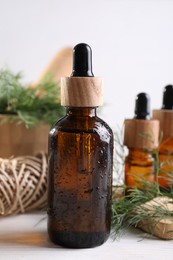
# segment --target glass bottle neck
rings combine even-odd
[[[96,108],[98,107],[67,107],[66,110],[67,115],[70,116],[79,116],[92,117],[96,116]]]

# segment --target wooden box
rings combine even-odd
[[[47,153],[48,151],[48,136],[50,128],[50,126],[49,125],[41,124],[39,126],[31,128],[26,128],[24,124],[23,123],[19,124],[15,122],[16,121],[12,122],[6,121],[8,122],[0,123],[0,157],[3,158],[8,158],[12,156],[35,155],[39,152],[42,152]],[[2,115],[1,114],[0,119],[4,120],[6,116]]]

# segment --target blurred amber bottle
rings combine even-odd
[[[159,161],[160,169],[158,181],[161,188],[165,188],[168,189],[172,187],[173,187],[173,86],[169,85],[164,88],[162,109],[158,110],[153,110],[153,118],[154,118],[160,121],[160,128],[162,135],[161,143],[159,147]]]
[[[79,44],[74,47],[73,60],[73,69],[72,76],[67,78],[62,78],[61,101],[62,105],[67,106],[67,115],[63,118],[51,129],[49,139],[49,162],[48,185],[48,231],[50,239],[55,243],[67,247],[82,248],[99,246],[107,240],[109,236],[111,223],[111,202],[112,180],[113,152],[113,134],[111,129],[104,121],[97,117],[96,110],[102,103],[102,79],[93,77],[91,63],[91,50],[89,46],[85,44]]]
[[[132,188],[141,188],[146,189],[149,185],[155,181],[155,157],[153,151],[157,148],[158,144],[159,132],[159,121],[157,120],[150,119],[150,103],[149,96],[145,93],[139,93],[136,98],[135,111],[135,115],[134,119],[125,119],[124,139],[124,143],[128,149],[128,154],[125,160],[125,183],[127,187],[127,192]]]

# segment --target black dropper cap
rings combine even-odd
[[[163,100],[162,109],[168,109],[173,110],[173,85],[167,85],[164,89],[163,96]]]
[[[136,96],[135,105],[135,114],[134,118],[137,119],[150,119],[150,98],[148,94],[144,93],[140,93]]]
[[[73,70],[71,76],[74,77],[94,77],[92,70],[92,51],[90,46],[84,43],[80,43],[75,46],[73,50]]]

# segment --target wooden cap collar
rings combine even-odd
[[[131,119],[127,119],[125,120],[124,137],[124,145],[125,145],[129,148],[148,149],[152,149],[157,148],[159,140],[159,121],[157,120],[147,120]]]
[[[101,106],[103,103],[103,78],[95,77],[65,77],[61,78],[61,105],[65,106],[80,107],[92,107]]]

